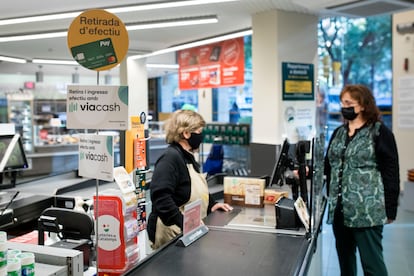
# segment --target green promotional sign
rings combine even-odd
[[[304,64],[298,63],[282,62],[282,90],[283,100],[314,100],[314,68],[313,64]]]

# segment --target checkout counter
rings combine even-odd
[[[264,208],[235,207],[231,212],[218,211],[211,214],[203,221],[210,231],[187,247],[177,246],[178,237],[156,251],[145,251],[145,245],[148,241],[140,240],[146,238],[145,230],[140,233],[139,240],[143,244],[140,261],[122,275],[125,275],[216,275],[305,275],[315,250],[318,231],[312,234],[306,231],[303,227],[296,229],[276,229],[274,225],[275,221],[275,206],[266,204]],[[39,269],[43,271],[61,271],[63,266],[70,266],[74,262],[81,266],[82,255],[74,250],[55,248],[50,249],[43,246],[36,246],[25,244],[10,243],[8,247],[31,251],[36,250],[36,261],[40,263]],[[81,275],[83,274],[46,274],[44,275]],[[48,198],[43,198],[51,204],[52,197]],[[65,258],[69,260],[69,264],[63,262]],[[54,255],[60,257],[55,259]]]
[[[217,211],[209,215],[204,222],[209,229],[208,233],[187,247],[176,246],[177,239],[172,241],[156,253],[129,271],[126,275],[148,274],[155,275],[305,275],[314,249],[314,238],[305,232],[303,228],[292,230],[276,229],[274,225],[275,221],[275,207],[267,204],[264,208],[254,208],[236,207],[230,212]]]
[[[296,229],[275,229],[276,218],[274,205],[265,205],[264,208],[235,207],[231,212],[218,211],[210,214],[204,222],[209,229],[208,233],[187,247],[176,246],[179,237],[153,253],[150,249],[146,254],[144,245],[139,262],[123,274],[128,275],[146,274],[151,275],[271,275],[305,275],[316,247],[316,241],[318,234],[318,229],[313,233],[306,232],[303,227]],[[52,204],[53,198],[45,196],[31,196],[25,199],[21,199],[12,204],[16,216],[36,205],[32,212],[38,211],[42,208]],[[35,255],[43,254],[41,267],[48,265],[61,266],[65,264],[50,263],[54,258],[44,252],[54,253],[41,246],[35,246],[40,252]],[[55,252],[59,256],[63,254],[73,255],[69,260],[83,259],[78,253],[74,255],[73,250],[63,249],[63,253]],[[145,242],[146,235],[145,230],[140,233],[140,243]],[[23,244],[26,250],[33,251],[33,246]],[[10,245],[14,248],[18,246],[14,242]],[[37,214],[26,214],[35,218]],[[41,260],[36,256],[37,261]]]
[[[204,223],[208,229],[207,233],[186,247],[176,246],[181,237],[178,237],[163,247],[141,259],[139,263],[125,273],[125,275],[245,275],[307,275],[314,254],[316,250],[318,237],[321,228],[326,202],[324,195],[323,162],[324,137],[312,141],[312,158],[311,163],[312,173],[307,182],[308,204],[310,219],[309,227],[306,231],[302,224],[297,224],[293,227],[284,221],[284,226],[278,225],[281,221],[275,204],[266,204],[261,208],[253,207],[237,206],[230,212],[216,211],[205,218]],[[283,190],[291,189],[285,185]],[[216,187],[208,187],[212,190]]]
[[[253,207],[235,206],[231,212],[216,211],[205,218],[204,223],[208,229],[207,233],[186,247],[176,245],[180,236],[156,251],[152,251],[149,247],[145,230],[139,231],[140,256],[139,261],[121,275],[181,275],[306,275],[315,250],[326,202],[323,195],[323,159],[312,161],[313,172],[309,187],[310,226],[308,230],[300,226],[293,228],[277,227],[277,218],[275,205],[269,204],[261,208]],[[26,199],[24,191],[7,209],[12,209],[14,216],[18,215],[23,221],[26,215],[32,219],[39,217],[41,211],[53,205],[55,196],[30,194]],[[317,151],[323,150],[323,142],[316,141],[322,148],[313,150],[313,154],[323,157],[323,153]],[[77,255],[72,258],[78,262],[83,258]],[[43,255],[44,246],[36,246]],[[92,196],[94,193],[94,186],[90,185]],[[216,189],[219,184],[215,183],[211,189]],[[74,177],[74,180],[79,182],[83,179]],[[48,182],[48,178],[41,181]],[[35,213],[28,213],[32,209]]]

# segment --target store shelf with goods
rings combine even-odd
[[[35,99],[33,105],[34,110],[33,114],[34,144],[36,146],[58,145],[77,144],[78,141],[73,134],[74,132],[66,129],[66,99]]]
[[[16,132],[20,134],[22,138],[25,151],[29,152],[33,152],[33,116],[32,118],[33,110],[33,95],[30,93],[23,92],[21,93],[15,93],[7,95],[8,117],[8,122],[14,124]]]
[[[214,123],[208,123],[203,131],[204,135],[204,139],[201,150],[201,161],[205,170],[207,170],[205,164],[211,159],[217,159],[214,153],[217,152],[217,147],[220,147],[222,151],[222,156],[221,156],[223,164],[221,170],[231,175],[245,175],[249,174],[250,168],[250,153],[249,149],[250,139],[250,124]]]

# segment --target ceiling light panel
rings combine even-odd
[[[64,65],[79,65],[76,61],[72,60],[61,60],[43,59],[34,59],[33,58],[32,63],[39,64],[47,64]]]
[[[149,3],[137,5],[132,5],[113,7],[109,7],[95,8],[98,9],[104,9],[114,14],[127,13],[160,9],[174,8],[187,6],[191,6],[222,3],[238,1],[240,0],[186,0],[182,1],[165,1],[161,2]],[[0,26],[19,24],[26,23],[39,22],[64,19],[77,17],[83,11],[70,11],[72,12],[50,14],[38,15],[25,17],[0,19]]]
[[[28,62],[24,59],[11,57],[5,56],[0,56],[0,61],[3,61],[15,63],[26,63]]]
[[[204,24],[218,23],[218,20],[216,16],[202,16],[200,17],[193,17],[173,19],[153,21],[147,22],[140,22],[125,24],[128,31],[149,29],[164,28],[182,26]],[[48,32],[36,33],[24,34],[18,35],[20,34],[5,36],[0,36],[0,43],[3,42],[24,41],[29,40],[42,39],[62,37],[67,37],[67,31],[53,31]]]

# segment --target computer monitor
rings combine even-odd
[[[12,135],[0,135],[0,189],[11,188],[15,186],[16,182],[17,172],[20,170],[27,169],[29,166],[25,153],[23,145],[22,140],[19,134]],[[11,183],[7,184],[3,184],[3,175],[4,171],[10,173],[11,179]]]
[[[28,168],[28,164],[26,156],[24,150],[22,140],[19,134],[15,134],[13,135],[6,135],[0,136],[0,154],[1,158],[0,165],[0,172],[12,171],[24,169]]]
[[[291,168],[293,165],[293,161],[289,156],[289,151],[290,145],[287,139],[285,139],[282,145],[278,159],[274,167],[269,185],[270,187],[274,184],[280,186],[284,185],[284,174],[287,168]]]

